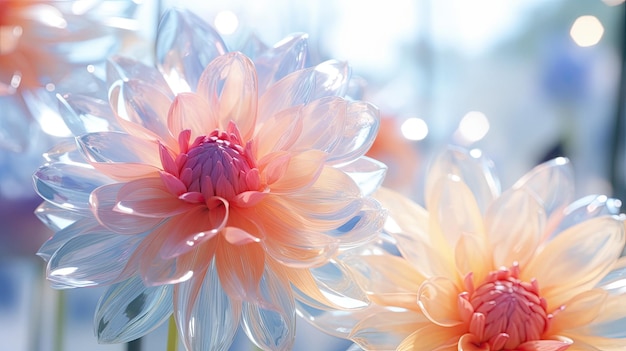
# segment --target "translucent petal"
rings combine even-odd
[[[241,52],[248,57],[254,60],[268,50],[268,46],[254,33],[250,33],[242,44],[237,46],[237,50]]]
[[[82,135],[88,133],[106,131],[114,131],[122,129],[117,121],[108,101],[81,94],[66,94],[62,96],[56,95],[59,102],[59,111],[65,123],[71,131],[73,135]]]
[[[429,169],[425,184],[426,193],[425,198],[430,198],[435,185],[439,179],[453,175],[465,183],[472,192],[475,198],[480,211],[484,214],[487,208],[493,199],[500,194],[500,184],[496,175],[493,162],[485,156],[477,149],[469,151],[455,147],[449,147],[437,157]]]
[[[571,203],[573,199],[574,190],[573,169],[568,159],[564,158],[557,158],[537,166],[521,178],[514,184],[513,188],[525,188],[538,199],[545,209],[548,219],[556,211],[561,210]]]
[[[318,179],[324,167],[324,162],[327,156],[326,153],[316,150],[309,150],[294,155],[290,158],[284,169],[283,173],[277,179],[273,180],[268,179],[268,184],[271,188],[271,193],[289,193],[294,192],[309,186]],[[272,171],[272,163],[267,168],[261,169],[262,176]]]
[[[596,286],[605,290],[612,294],[620,294],[624,291],[626,291],[626,257],[622,255],[616,262],[612,269]]]
[[[207,100],[212,109],[204,113],[216,113],[221,129],[225,129],[231,121],[235,123],[239,129],[244,140],[250,140],[256,123],[257,97],[257,79],[254,65],[250,59],[238,52],[234,52],[219,57],[213,60],[202,73],[198,82],[198,94]]]
[[[434,277],[422,283],[418,292],[418,303],[423,313],[435,324],[445,327],[452,327],[463,323],[457,307],[458,305],[458,296],[460,292],[455,284],[452,280],[442,277]]]
[[[227,350],[231,345],[238,326],[241,313],[241,302],[230,298],[223,289],[215,267],[215,262],[212,262],[206,271],[197,272],[190,280],[176,285],[174,289],[175,315],[179,330],[186,348],[190,350]]]
[[[421,274],[410,265],[410,263],[400,257],[384,254],[386,255],[365,255],[354,257],[349,257],[343,260],[350,269],[356,272],[357,281],[360,286],[369,296],[371,300],[383,306],[395,306],[419,311],[419,307],[417,304],[417,293],[421,283],[426,279]]]
[[[373,313],[361,320],[350,334],[349,338],[367,350],[393,350],[406,338],[416,330],[431,323],[427,320],[421,314],[411,311],[386,310]]]
[[[624,246],[625,238],[625,231],[623,220],[615,216],[605,216],[592,219],[579,224],[568,229],[547,244],[544,249],[535,256],[526,268],[522,270],[522,280],[537,279],[541,293],[549,303],[549,309],[558,307],[577,294],[590,289],[598,283],[605,275],[611,271]]]
[[[350,163],[342,165],[336,167],[349,175],[357,184],[361,190],[362,196],[370,196],[381,186],[388,168],[384,163],[368,157],[363,156]]]
[[[454,250],[455,263],[458,275],[461,277],[466,276],[469,272],[473,273],[474,283],[479,284],[489,273],[493,266],[490,256],[483,237],[476,235],[463,233],[458,240]]]
[[[79,150],[77,144],[74,139],[62,139],[52,147],[48,151],[43,154],[43,158],[49,163],[61,163],[74,164],[81,165],[85,167],[90,167],[90,166],[85,159],[83,154]]]
[[[259,293],[257,301],[243,303],[242,316],[242,327],[251,340],[262,350],[291,350],[295,337],[295,326],[296,328],[294,299],[291,293],[291,289],[288,282],[284,278],[277,275],[266,267],[263,275],[259,283]]]
[[[574,330],[576,333],[584,335],[593,335],[610,338],[622,338],[623,343],[626,339],[626,331],[623,327],[626,322],[626,295],[622,294],[623,295],[611,295],[607,297],[605,303],[602,304],[602,308],[597,315],[597,318],[593,322],[586,326],[580,327]],[[592,311],[597,312],[596,306],[592,306]]]
[[[518,262],[521,267],[525,267],[527,263],[534,254],[542,238],[546,224],[546,214],[538,199],[523,189],[510,189],[497,198],[488,209],[485,218],[485,224],[487,232],[487,238],[491,247],[495,267],[505,266],[510,267],[514,262]]]
[[[460,178],[454,175],[449,175],[448,177],[440,178],[438,182],[434,184],[429,198],[426,199],[427,208],[430,212],[430,229],[433,231],[440,227],[441,233],[451,247],[455,247],[458,240],[464,234],[476,235],[480,240],[484,240],[485,232],[482,215],[472,192]],[[435,235],[431,233],[431,238]]]
[[[175,93],[195,90],[199,79],[205,67],[215,58],[228,52],[226,46],[219,34],[203,20],[188,10],[169,9],[163,16],[159,24],[156,45],[156,54],[157,66],[164,76],[170,86]]]
[[[43,166],[36,171],[33,177],[36,192],[45,200],[59,207],[69,210],[89,210],[89,195],[94,189],[111,181],[110,179],[92,168],[88,168],[69,164],[58,163],[54,163]]]
[[[626,338],[623,337],[619,338],[605,337],[593,335],[588,335],[576,333],[564,333],[563,335],[573,340],[574,344],[566,348],[559,349],[558,351],[599,351],[620,351],[624,350],[624,346],[626,343]],[[623,329],[623,324],[618,326]]]
[[[172,99],[160,90],[143,81],[135,79],[124,81],[119,81],[110,87],[109,94],[109,99],[113,110],[119,118],[118,121],[125,129],[128,133],[151,140],[157,139],[162,141],[168,145],[176,145],[177,141],[172,136],[167,127],[167,118]]]
[[[240,300],[254,300],[258,292],[259,283],[263,273],[265,265],[265,253],[261,245],[257,243],[252,243],[244,245],[233,245],[222,239],[215,254],[215,260],[217,269],[221,284],[229,295],[233,298]]]
[[[63,229],[77,221],[87,216],[92,215],[90,211],[86,210],[82,213],[75,211],[68,211],[53,205],[47,202],[42,202],[35,210],[34,212],[38,219],[46,225],[50,229],[55,232],[57,232]]]
[[[379,112],[377,108],[369,103],[361,102],[352,102],[347,107],[345,124],[341,131],[340,137],[336,145],[330,152],[331,156],[329,162],[335,164],[349,161],[362,156],[369,150],[373,143],[379,128]]]
[[[339,249],[344,250],[354,248],[373,240],[382,230],[387,217],[387,213],[376,200],[369,198],[365,198],[362,203],[363,204],[359,212],[352,217],[340,227],[328,233],[333,237],[339,240]]]
[[[274,45],[274,47],[263,51],[259,57],[247,56],[253,58],[257,71],[259,83],[259,93],[262,94],[267,88],[287,75],[291,73],[304,68],[306,62],[308,51],[308,35],[305,33],[293,33]]]
[[[325,97],[302,106],[298,106],[285,109],[275,114],[270,118],[266,119],[258,133],[258,149],[261,156],[273,151],[284,150],[296,151],[314,149],[329,152],[335,148],[343,135],[346,123],[347,106],[348,102],[341,98],[335,97]]]
[[[116,206],[114,210],[137,216],[157,218],[165,218],[174,216],[195,209],[199,206],[206,209],[203,205],[184,201],[169,192],[164,185],[161,179],[156,177],[143,178],[125,183],[118,193]]]
[[[443,327],[433,324],[428,325],[425,325],[411,334],[397,347],[396,351],[413,351],[417,350],[422,351],[432,350],[443,351],[464,351],[457,346],[460,337],[466,332],[466,326]]]
[[[287,108],[303,104],[307,104],[315,100],[328,96],[344,96],[349,78],[349,68],[346,63],[335,61],[327,61],[317,66],[297,71],[286,76],[268,89],[259,100],[259,104],[258,123],[263,123],[266,119],[270,118],[275,114]]]
[[[140,235],[127,236],[104,232],[102,227],[99,233],[94,231],[87,233],[90,235],[78,235],[65,242],[51,257],[47,266],[47,278],[53,282],[79,287],[94,286],[108,284],[117,279],[137,246],[142,239]]]
[[[37,252],[37,255],[43,258],[44,260],[49,261],[53,254],[68,241],[73,238],[82,235],[94,232],[98,232],[102,233],[106,232],[96,220],[92,217],[88,218],[83,218],[76,221],[55,232],[53,236],[44,243]],[[70,211],[64,210],[65,213]]]
[[[566,303],[563,309],[556,312],[550,324],[550,330],[554,333],[558,333],[563,330],[573,329],[577,327],[587,325],[596,319],[600,314],[608,297],[608,293],[601,289],[588,290],[577,295]]]
[[[182,131],[187,129],[191,131],[191,141],[199,136],[208,134],[218,127],[217,114],[211,113],[212,109],[206,100],[197,94],[189,93],[180,93],[175,98],[170,108],[168,118],[168,127],[174,136],[178,136]]]
[[[397,248],[412,265],[426,277],[437,276],[446,276],[451,277],[455,275],[453,256],[451,250],[447,250],[440,233],[437,237],[430,229],[430,217],[427,211],[406,197],[394,191],[382,187],[376,192],[375,197],[389,212],[384,228],[397,242]]]
[[[156,167],[161,167],[161,163],[157,143],[149,141],[121,132],[103,132],[99,133],[92,133],[81,136],[77,138],[77,142],[81,148],[86,157],[90,162],[105,163],[144,163]]]
[[[172,298],[172,286],[168,285],[153,287],[144,287],[142,279],[136,276],[113,285],[102,295],[96,309],[94,324],[99,343],[121,343],[136,339],[154,330],[170,316],[173,310]]]
[[[589,195],[575,201],[566,207],[563,212],[564,215],[555,233],[559,233],[564,230],[572,226],[590,219],[606,215],[617,215],[620,213],[621,201],[613,198],[609,198],[604,195]]]
[[[160,223],[161,218],[152,218],[134,215],[115,210],[118,203],[118,194],[125,184],[123,183],[116,183],[102,186],[94,190],[91,194],[90,201],[93,212],[103,226],[114,232],[121,234],[138,234],[150,230]]]
[[[352,278],[352,274],[344,264],[338,261],[331,260],[326,264],[320,267],[310,269],[310,271],[319,288],[328,299],[337,305],[345,309],[361,308],[369,305],[369,299]]]
[[[157,89],[170,98],[170,100],[174,98],[174,94],[158,69],[135,60],[131,58],[116,55],[108,59],[107,64],[107,82],[109,87],[119,80],[139,79],[144,82]]]

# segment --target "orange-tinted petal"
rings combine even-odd
[[[208,134],[218,127],[218,121],[217,117],[208,103],[206,99],[195,93],[180,93],[175,98],[170,107],[168,114],[168,127],[174,137],[177,137],[183,130],[191,130],[191,140],[195,140],[196,137]]]
[[[259,283],[265,267],[265,253],[261,245],[257,243],[252,243],[244,245],[234,245],[221,238],[215,257],[217,270],[221,283],[228,294],[232,298],[249,301],[254,301],[258,293]]]
[[[553,334],[558,334],[562,331],[584,326],[590,323],[596,319],[604,308],[608,293],[601,289],[593,289],[579,294],[571,299],[565,304],[563,309],[558,311],[554,316],[550,324],[550,328],[549,332]]]
[[[279,177],[272,177],[267,179],[268,183],[273,193],[287,193],[299,190],[314,183],[321,173],[324,167],[324,162],[327,156],[324,152],[314,150],[310,150],[290,156]],[[260,169],[262,176],[266,169]],[[269,170],[271,165],[267,165]]]
[[[463,323],[458,310],[458,296],[460,292],[454,282],[446,278],[440,277],[434,277],[422,283],[418,292],[418,303],[423,313],[435,324],[446,327],[450,327],[459,325]]]
[[[198,206],[179,199],[168,191],[160,178],[144,178],[126,183],[118,192],[118,202],[116,210],[121,212],[138,216],[157,218],[164,218],[173,216],[190,210]]]
[[[422,315],[413,311],[397,311],[383,310],[381,311],[374,311],[367,316],[362,318],[354,327],[350,333],[349,338],[365,350],[393,350],[405,339],[415,331],[431,323]]]
[[[458,342],[460,338],[465,332],[465,326],[447,327],[442,327],[434,324],[430,324],[422,327],[414,332],[409,336],[397,347],[397,351],[458,351]]]

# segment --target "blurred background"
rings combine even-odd
[[[361,98],[379,106],[382,118],[381,131],[370,155],[389,165],[386,185],[410,195],[418,202],[423,202],[423,172],[433,154],[448,143],[481,150],[495,161],[503,188],[511,186],[522,174],[541,162],[557,156],[570,157],[576,171],[577,195],[602,194],[626,199],[626,125],[622,79],[625,13],[623,0],[590,0],[573,2],[560,0],[393,0],[366,2],[355,0],[219,0],[205,1],[135,1],[123,28],[130,33],[114,51],[150,62],[159,14],[171,6],[189,8],[209,22],[223,35],[229,47],[235,48],[253,33],[269,46],[293,32],[308,32],[312,64],[331,58],[349,61],[354,76],[363,81]],[[28,147],[0,149],[0,330],[1,350],[54,350],[60,307],[68,319],[60,331],[64,336],[63,350],[130,350],[129,345],[98,345],[91,329],[93,312],[102,289],[67,290],[62,296],[48,287],[43,275],[44,263],[34,254],[50,234],[32,213],[40,202],[32,189],[30,176],[43,159],[39,156],[51,144],[35,130]],[[345,350],[349,343],[324,336],[301,321],[295,350]],[[165,328],[143,339],[141,350],[165,350]],[[251,350],[244,337],[232,349]],[[0,99],[0,119],[9,104]],[[83,0],[75,2],[94,3],[98,0]],[[0,33],[4,16],[0,11]]]

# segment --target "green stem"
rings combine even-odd
[[[54,351],[64,351],[64,338],[66,318],[66,298],[64,289],[57,291],[57,300],[56,309],[57,307],[55,323],[54,344]]]
[[[175,320],[173,313],[169,320],[168,327],[167,347],[167,351],[177,351],[178,341],[178,333],[175,321]]]

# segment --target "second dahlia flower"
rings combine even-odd
[[[62,100],[67,107],[66,120],[76,135],[75,143],[62,143],[46,155],[49,162],[34,174],[36,190],[45,200],[36,213],[56,233],[38,252],[47,262],[47,278],[58,288],[110,285],[97,307],[95,329],[100,342],[122,342],[145,335],[173,314],[187,350],[221,350],[229,348],[239,324],[256,345],[265,350],[289,350],[295,334],[295,301],[339,308],[341,298],[351,294],[342,263],[333,259],[338,252],[369,240],[382,228],[385,214],[370,196],[383,179],[385,166],[363,156],[371,144],[378,126],[378,110],[368,103],[343,99],[350,75],[346,64],[332,60],[306,69],[307,36],[297,34],[250,58],[238,52],[229,52],[216,32],[189,11],[172,10],[165,14],[159,28],[157,43],[157,69],[122,57],[112,58],[108,68],[108,102],[91,96],[69,95]]]
[[[361,278],[361,285],[374,304],[360,312],[336,312],[314,319],[320,327],[337,335],[349,338],[366,350],[475,351],[502,350],[532,351],[593,350],[614,351],[626,349],[626,258],[620,257],[625,241],[624,215],[619,211],[620,201],[601,195],[593,195],[574,201],[572,172],[567,159],[559,158],[538,166],[523,177],[510,189],[501,193],[491,162],[478,152],[451,148],[432,165],[427,178],[426,209],[399,194],[388,190],[380,190],[376,196],[390,212],[385,228],[390,239],[381,241],[387,245],[370,246],[351,257],[349,262]]]

